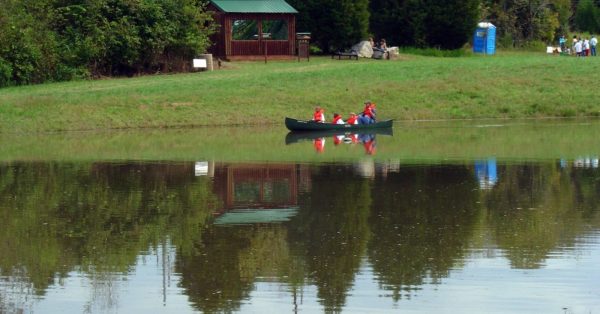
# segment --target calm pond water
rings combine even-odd
[[[600,313],[600,183],[598,122],[522,123],[500,125],[476,122],[466,125],[397,126],[393,134],[294,137],[279,129],[263,131],[244,141],[248,129],[195,130],[151,131],[158,133],[49,135],[45,137],[3,137],[0,161],[0,313],[124,313],[263,312],[430,313]]]

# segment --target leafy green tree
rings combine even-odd
[[[577,6],[577,10],[575,16],[575,23],[578,29],[582,31],[595,32],[600,31],[600,10],[595,3],[591,0],[580,0]]]
[[[553,42],[556,38],[558,32],[563,34],[567,32],[569,27],[568,23],[571,15],[570,0],[564,0],[550,1],[546,0],[486,0],[483,4],[484,9],[482,13],[482,18],[490,21],[497,26],[499,42],[502,46],[522,46],[532,41]]]
[[[45,26],[48,19],[48,7],[45,1],[38,1],[26,0],[22,1],[10,0],[0,0],[0,49],[0,82],[5,82],[6,85],[13,84],[23,84],[38,83],[53,79],[57,68],[55,35]]]
[[[533,23],[534,27],[533,32],[538,39],[544,42],[548,43],[553,42],[556,36],[556,31],[560,30],[559,14],[546,7],[535,17]]]
[[[440,1],[430,0],[424,1],[427,11],[427,15],[424,21],[426,30],[425,37],[425,41],[429,46],[438,47],[444,49],[458,49],[468,42],[478,21],[480,0],[474,0]]]
[[[554,0],[551,5],[553,10],[558,14],[558,19],[559,27],[558,32],[564,36],[569,30],[569,21],[572,15],[571,4],[571,0]]]
[[[492,22],[496,27],[498,46],[506,48],[513,47],[515,44],[521,37],[516,24],[516,16],[514,8],[510,6],[508,1],[487,1],[483,5],[484,9],[482,13],[482,20],[487,20]]]
[[[299,0],[293,0],[288,2],[297,9],[299,13],[297,29],[303,31],[307,31],[312,33],[312,41],[316,43],[323,51],[329,51],[348,48],[359,41],[364,39],[368,36],[369,22],[369,11],[368,0],[326,0],[322,1],[312,0],[305,1]]]
[[[210,43],[209,37],[215,30],[211,15],[206,10],[206,2],[201,0],[170,0],[160,1],[150,0],[128,1],[106,0],[52,0],[34,1],[0,0],[0,83],[0,87],[12,84],[28,84],[71,79],[81,77],[163,72],[188,70],[191,57],[206,51]]]
[[[371,31],[376,37],[386,38],[388,42],[402,46],[435,47],[446,49],[456,49],[462,47],[470,38],[475,27],[479,16],[479,0],[466,0],[446,2],[427,0],[374,0],[370,2],[371,17],[370,21]]]
[[[386,38],[386,41],[401,46],[413,46],[422,47],[426,46],[425,37],[425,19],[427,15],[424,4],[421,0],[372,0],[370,3],[371,16],[370,25],[371,32],[378,38]]]

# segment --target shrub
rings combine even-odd
[[[537,40],[532,40],[534,41],[528,41],[523,43],[521,47],[523,50],[535,52],[545,52],[546,50],[547,44],[541,41]]]
[[[317,46],[312,44],[309,46],[310,54],[313,54],[318,55],[323,54],[323,51]]]
[[[405,47],[401,47],[400,50],[402,53],[434,57],[462,57],[468,55],[464,49],[446,50],[431,48],[425,48]]]
[[[514,48],[514,40],[512,35],[508,33],[505,33],[505,34],[499,37],[498,36],[497,44],[499,48],[503,48],[508,49]]]
[[[8,86],[12,84],[12,68],[10,64],[0,57],[0,87],[3,87]]]

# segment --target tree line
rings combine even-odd
[[[190,58],[205,51],[211,46],[210,36],[218,29],[206,7],[207,0],[133,0],[129,1],[109,0],[0,0],[0,86],[16,85],[94,77],[127,75],[188,70]],[[600,33],[600,0],[467,0],[445,1],[423,0],[287,0],[298,12],[296,30],[312,32],[314,46],[325,52],[346,48],[369,37],[384,38],[393,45],[423,48],[458,49],[468,42],[478,21],[489,21],[497,26],[498,43],[499,47],[521,47],[537,42],[551,43],[559,36],[572,30]]]
[[[522,47],[536,41],[547,43],[557,42],[557,38],[570,32],[581,32],[596,33],[600,32],[600,1],[596,0],[485,0],[482,4],[482,17],[493,22],[498,28],[499,45],[506,47]]]
[[[600,0],[462,0],[450,1],[414,0],[288,0],[299,12],[297,27],[298,31],[312,31],[315,44],[324,51],[348,48],[353,44],[369,37],[384,38],[393,45],[422,48],[459,49],[470,40],[478,21],[491,21],[497,27],[498,43],[499,47],[523,47],[536,42],[551,43],[561,35],[566,35],[570,30],[594,33],[600,32]]]
[[[130,75],[137,73],[150,73],[186,70],[191,57],[206,50],[210,44],[209,37],[215,28],[211,16],[205,11],[206,2],[199,0],[143,0],[131,1],[109,0],[0,0],[0,86],[15,85],[67,80],[92,77]]]

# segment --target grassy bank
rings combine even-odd
[[[346,113],[360,110],[362,101],[369,99],[377,103],[380,117],[408,120],[431,119],[600,116],[600,103],[596,94],[599,82],[600,58],[583,59],[523,53],[502,53],[493,57],[436,58],[405,55],[398,61],[366,60],[353,61],[312,58],[310,62],[233,63],[221,71],[174,75],[161,75],[136,78],[61,83],[0,89],[0,133],[127,128],[180,127],[189,126],[243,124],[281,124],[284,116],[309,117],[315,104],[322,104],[330,115],[334,112]]]

